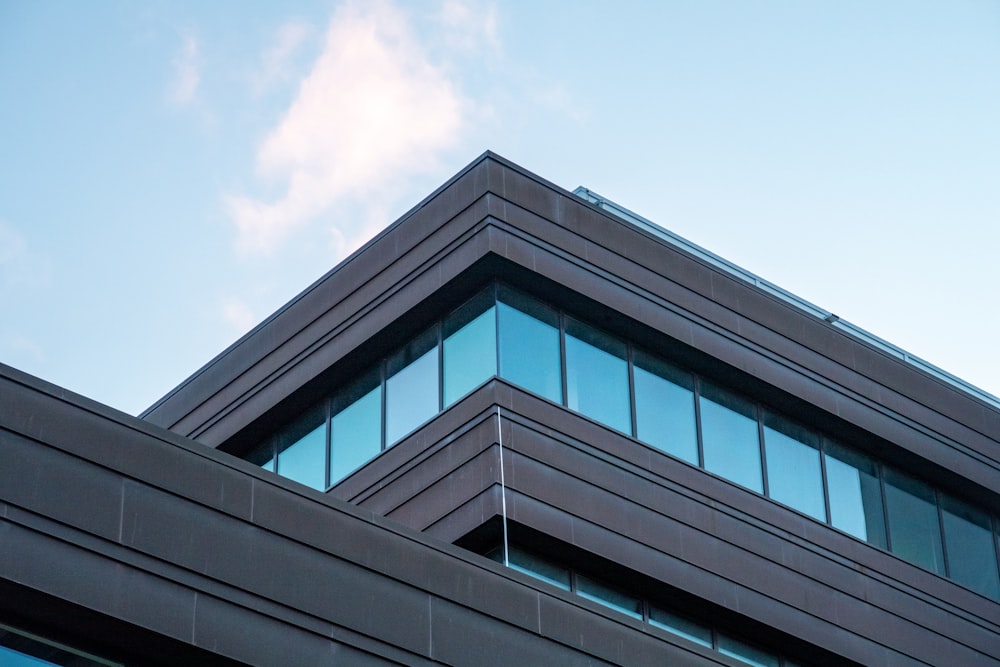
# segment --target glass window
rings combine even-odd
[[[120,664],[78,650],[36,635],[28,633],[0,624],[0,664],[4,667],[37,667],[54,665],[59,666],[86,667],[116,667]]]
[[[492,288],[482,293],[461,307],[444,322],[443,338],[444,406],[450,405],[490,378],[497,374],[496,319]]]
[[[643,617],[641,600],[602,583],[577,574],[575,592],[582,597],[594,601],[641,620]]]
[[[501,286],[497,312],[500,336],[499,353],[500,376],[519,386],[558,403],[562,403],[561,369],[558,318],[556,311],[528,297]]]
[[[763,484],[759,444],[758,425],[753,404],[711,385],[703,384],[700,399],[701,419],[705,469],[759,493],[763,493]]]
[[[386,402],[386,446],[391,445],[437,414],[439,406],[437,331],[433,329],[409,343],[387,361]]]
[[[330,483],[334,484],[380,453],[382,444],[381,419],[382,402],[380,376],[377,371],[371,372],[337,395],[333,400],[332,406],[330,464]]]
[[[765,412],[763,417],[765,453],[769,495],[776,500],[822,521],[826,521],[822,474],[818,436],[807,429],[776,414]]]
[[[885,495],[891,551],[908,561],[941,574],[945,573],[939,520],[934,491],[924,483],[887,468],[885,472]]]
[[[570,574],[569,570],[541,557],[537,556],[512,545],[508,550],[508,566],[511,568],[547,582],[565,590],[570,590]],[[499,558],[502,562],[502,553]]]
[[[698,452],[693,385],[690,375],[680,371],[648,355],[636,351],[634,367],[635,401],[637,438],[658,448],[698,466]]]
[[[942,516],[950,577],[957,582],[993,599],[1000,600],[1000,584],[998,580],[997,557],[994,544],[994,537],[990,522],[990,517],[985,513],[958,500],[942,494],[941,500]]]
[[[824,453],[830,512],[830,523],[835,527],[881,548],[886,548],[884,516],[877,464],[863,455],[828,441]]]
[[[655,607],[651,607],[649,619],[650,624],[709,648],[712,648],[712,633],[711,629],[693,621]]]
[[[724,655],[730,656],[755,667],[779,667],[779,658],[763,650],[743,642],[724,635],[719,635],[717,650]]]
[[[566,330],[566,351],[567,403],[569,408],[623,432],[631,434],[631,418],[626,347],[624,343],[598,330],[569,319]]]
[[[251,452],[245,459],[269,472],[275,472],[274,438],[269,438],[268,441]]]
[[[327,407],[325,401],[303,415],[280,433],[277,437],[277,473],[311,487],[322,490],[326,489],[326,419]]]

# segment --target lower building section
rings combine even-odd
[[[715,652],[517,571],[259,469],[0,366],[0,452],[0,623],[7,631],[98,664],[155,665],[429,664],[474,665],[735,664]]]

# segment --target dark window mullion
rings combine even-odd
[[[627,343],[627,359],[628,381],[628,386],[630,409],[631,431],[630,435],[635,438],[638,438],[637,425],[636,402],[636,395],[634,377],[634,347],[631,343]]]
[[[761,469],[763,496],[770,497],[768,480],[768,476],[765,447],[764,438],[763,413],[762,407],[759,403],[755,403],[755,412],[757,424],[758,436],[759,457]]]
[[[557,315],[558,319],[560,352],[561,395],[561,404],[566,407],[569,407],[568,396],[568,372],[566,354],[566,316],[563,312],[559,311]]]
[[[444,408],[444,385],[445,381],[444,374],[443,326],[443,321],[438,321],[435,326],[436,327],[437,349],[438,397],[438,404],[437,413],[439,414]]]
[[[500,320],[499,283],[494,282],[492,288],[493,298],[495,340],[495,359],[496,377],[502,377],[501,366],[501,341]]]
[[[892,552],[891,535],[891,529],[889,521],[889,516],[887,498],[885,486],[885,472],[883,464],[875,460],[875,468],[878,475],[883,517],[883,526],[886,548],[890,553]]]
[[[325,489],[329,489],[331,485],[331,478],[330,473],[332,462],[332,398],[328,397],[325,399],[326,407],[326,423],[326,445],[325,450],[326,454],[324,480],[325,478]]]
[[[387,447],[386,437],[387,433],[387,380],[386,376],[387,364],[387,359],[383,359],[380,363],[380,397],[381,405],[380,412],[381,426],[380,432],[381,446],[380,448],[383,452]]]
[[[701,383],[701,376],[693,375],[694,395],[694,401],[696,428],[697,450],[698,450],[697,463],[699,468],[705,469],[701,409],[700,393]]]
[[[947,541],[945,538],[945,532],[941,494],[939,490],[932,487],[934,494],[934,498],[937,515],[939,530],[938,538],[941,544],[942,555],[944,563],[944,573],[946,577],[951,577]]]
[[[821,472],[824,502],[825,520],[827,524],[832,526],[832,517],[827,476],[825,451],[826,447],[827,439],[824,435],[820,435],[819,442],[819,451],[821,468]]]

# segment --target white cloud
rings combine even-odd
[[[280,84],[287,83],[293,79],[295,71],[295,59],[308,39],[312,36],[314,30],[312,26],[298,19],[287,22],[278,29],[274,43],[262,56],[259,68],[253,75],[253,86],[256,93],[261,94]]]
[[[198,90],[201,76],[200,71],[199,45],[197,38],[189,34],[184,37],[179,50],[175,56],[172,63],[173,69],[172,79],[169,86],[168,95],[171,102],[178,106],[187,106],[193,102]]]
[[[322,51],[283,118],[259,147],[255,163],[259,176],[287,185],[282,196],[271,202],[244,195],[229,195],[224,202],[239,231],[238,246],[244,252],[268,252],[291,231],[343,200],[385,194],[386,184],[431,169],[440,152],[456,143],[464,125],[467,103],[442,68],[429,61],[424,47],[414,36],[406,17],[396,8],[387,2],[349,2],[335,13],[328,28]],[[370,233],[369,225],[362,221],[338,224],[338,252],[343,254],[359,246]]]

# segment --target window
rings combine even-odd
[[[577,573],[576,578],[576,593],[580,596],[612,608],[634,618],[642,620],[643,616],[643,605],[640,599],[601,582],[589,578]]]
[[[636,434],[637,438],[694,465],[698,465],[697,427],[695,413],[693,382],[689,374],[680,371],[649,355],[636,351],[633,370],[635,392]]]
[[[825,448],[824,460],[826,471],[831,525],[883,549],[887,547],[882,498],[877,465],[865,456],[828,441]]]
[[[700,403],[704,461],[704,467],[714,473],[759,493],[763,493],[763,486],[758,429],[754,404],[711,385],[703,384]]]
[[[465,304],[443,322],[443,372],[444,406],[449,406],[476,387],[497,374],[496,315],[492,290],[487,290]]]
[[[569,408],[623,432],[631,434],[631,414],[627,362],[625,358],[627,349],[624,343],[593,328],[570,319],[567,323],[565,340],[567,403]]]
[[[949,575],[956,581],[982,594],[1000,600],[1000,582],[998,578],[997,555],[995,549],[995,541],[989,515],[958,500],[942,494],[941,499],[942,520],[948,561]]]
[[[380,378],[378,372],[370,372],[335,397],[332,404],[330,463],[330,481],[334,482],[342,479],[379,453],[382,447],[381,423],[382,395]]]
[[[437,333],[432,329],[411,342],[387,361],[386,402],[386,446],[393,444],[436,414],[439,409]]]
[[[774,499],[822,521],[826,521],[823,482],[818,435],[774,413],[765,412],[763,416],[766,465],[767,469],[768,493]]]
[[[655,607],[650,607],[649,620],[650,624],[709,648],[713,646],[711,629],[688,619]]]
[[[501,287],[498,311],[500,337],[499,352],[500,377],[555,402],[562,403],[560,337],[557,312],[530,298],[508,289]]]
[[[885,476],[885,498],[888,521],[890,550],[906,560],[943,575],[945,571],[939,519],[933,490],[923,483],[895,471],[887,470]]]
[[[326,488],[326,401],[306,413],[278,436],[277,443],[277,473],[311,487],[322,490]]]

